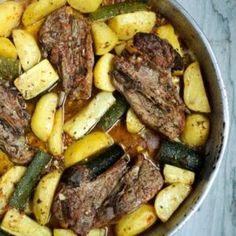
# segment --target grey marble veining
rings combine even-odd
[[[177,0],[192,16],[206,35],[212,47],[218,61],[225,84],[227,88],[230,106],[231,122],[231,131],[227,150],[219,173],[206,199],[198,211],[183,227],[175,236],[236,236],[236,0]]]

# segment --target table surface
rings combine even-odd
[[[236,142],[236,66],[233,64],[236,63],[236,0],[177,0],[192,16],[206,35],[209,40],[218,61],[227,90],[230,104],[231,124],[231,133],[225,157],[217,177],[207,197],[201,207],[195,214],[174,236],[236,236]]]

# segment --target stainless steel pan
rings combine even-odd
[[[210,45],[205,36],[194,21],[192,17],[174,0],[150,0],[150,4],[164,15],[175,27],[185,41],[188,47],[192,49],[197,58],[200,63],[206,85],[208,89],[208,93],[212,108],[211,121],[211,132],[209,140],[206,147],[206,157],[205,164],[198,183],[189,197],[184,203],[166,224],[159,224],[155,226],[149,231],[144,234],[147,235],[155,236],[164,235],[173,235],[193,214],[199,207],[203,201],[210,189],[218,171],[221,166],[221,164],[226,146],[229,132],[229,111],[226,91],[219,69],[218,65]]]

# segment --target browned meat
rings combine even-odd
[[[53,212],[63,227],[69,227],[79,234],[86,234],[93,225],[96,218],[97,213],[106,199],[112,192],[119,183],[122,177],[127,171],[127,162],[125,159],[121,159],[111,168],[106,172],[99,176],[98,178],[91,182],[86,178],[87,174],[80,174],[83,175],[80,182],[80,187],[73,188],[73,187],[63,185],[61,189],[57,195],[54,202],[53,208]]]
[[[107,225],[113,223],[123,215],[133,211],[141,204],[147,202],[154,197],[161,188],[163,184],[163,180],[159,170],[153,163],[142,156],[139,156],[136,164],[130,169],[128,166],[128,160],[123,158],[115,163],[112,167],[92,181],[90,181],[90,176],[88,171],[84,167],[78,168],[78,176],[80,179],[80,185],[75,187],[72,185],[68,185],[62,184],[58,193],[55,198],[53,206],[53,213],[60,222],[61,226],[72,228],[77,234],[85,235],[93,227],[102,227]]]
[[[81,17],[75,16],[70,12],[66,6],[48,16],[39,33],[39,39],[44,57],[49,59],[52,64],[56,67],[58,72],[63,80],[63,86],[66,93],[70,95],[73,99],[87,99],[91,96],[92,84],[92,73],[94,62],[94,57],[91,32],[91,26],[87,19],[82,16]]]
[[[103,0],[102,5],[109,5],[122,2],[126,2],[128,0]]]
[[[134,39],[134,47],[132,51],[126,52],[121,56],[116,56],[114,59],[114,68],[112,73],[113,83],[117,90],[123,94],[135,112],[145,125],[162,133],[171,139],[178,138],[184,128],[185,120],[185,107],[176,87],[172,82],[171,71],[172,68],[180,64],[179,56],[167,42],[160,39],[156,36],[152,34],[138,33]]]
[[[27,145],[25,135],[25,130],[29,123],[30,117],[26,110],[26,104],[19,94],[14,88],[10,87],[9,83],[0,80],[0,148],[7,153],[12,161],[18,164],[25,164],[29,162],[34,154],[34,151]]]

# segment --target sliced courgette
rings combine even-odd
[[[121,95],[117,93],[115,93],[114,96],[116,99],[116,101],[105,114],[101,119],[97,125],[97,126],[105,131],[111,128],[122,116],[127,110],[128,109],[128,105],[124,97]]]
[[[7,58],[0,56],[0,79],[12,80],[13,79],[19,76],[21,70],[19,60],[16,60],[11,58]]]
[[[165,141],[161,146],[156,159],[162,164],[168,164],[176,166],[185,169],[193,171],[197,171],[201,168],[202,164],[202,157],[195,151],[180,143],[169,141]]]
[[[35,156],[30,164],[27,169],[25,174],[18,184],[17,183],[16,189],[13,195],[10,200],[10,206],[20,209],[23,209],[32,191],[32,190],[37,182],[40,175],[42,171],[51,159],[51,156],[43,152],[39,151]]]

